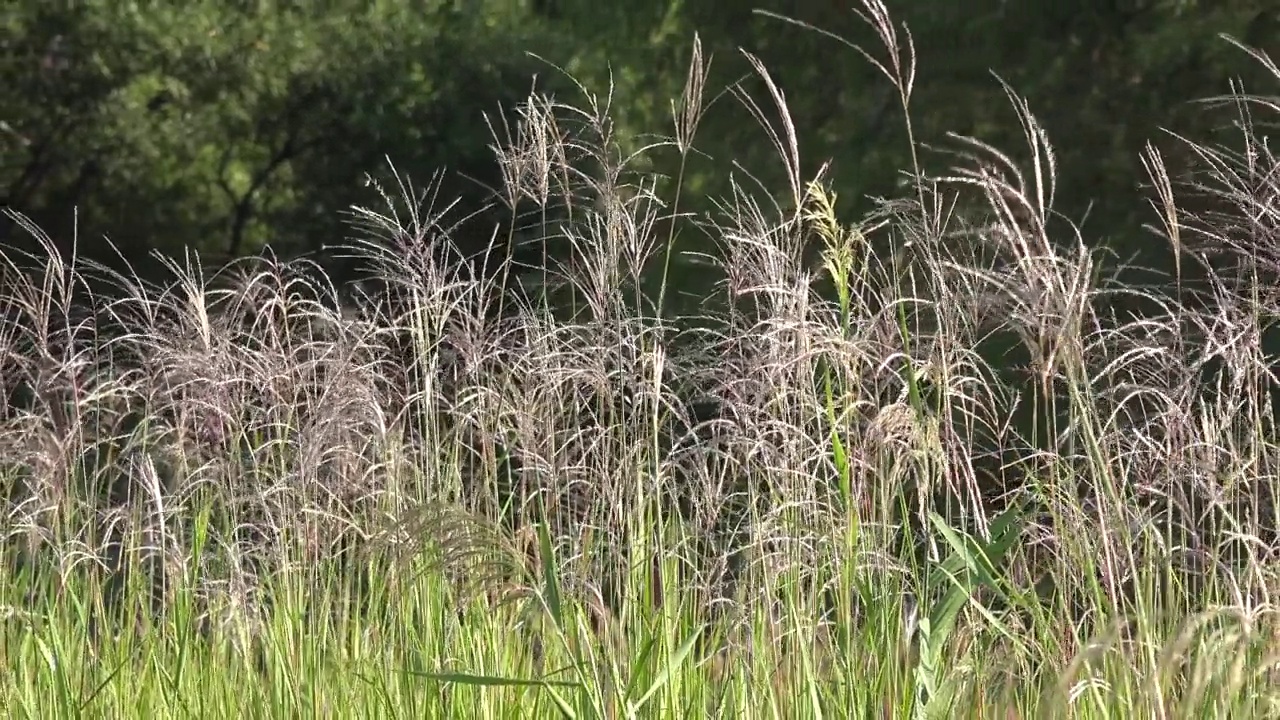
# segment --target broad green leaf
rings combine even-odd
[[[700,626],[679,646],[671,656],[664,658],[664,662],[653,682],[648,689],[634,704],[634,709],[638,710],[644,706],[653,695],[669,682],[673,675],[683,664],[703,631],[704,627]]]

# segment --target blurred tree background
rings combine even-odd
[[[200,0],[172,3],[117,0],[15,0],[5,5],[0,43],[0,204],[29,215],[66,251],[76,242],[80,254],[115,263],[105,237],[144,273],[152,250],[178,255],[188,246],[214,261],[270,249],[282,256],[318,253],[349,236],[344,210],[380,202],[365,176],[387,179],[390,167],[424,185],[440,170],[440,203],[462,198],[458,214],[480,211],[500,176],[486,119],[510,113],[536,84],[567,103],[584,101],[570,77],[611,100],[618,139],[636,148],[654,133],[672,133],[671,104],[683,87],[695,31],[712,60],[707,92],[711,103],[694,144],[701,150],[684,170],[682,209],[708,210],[733,173],[750,172],[773,192],[788,187],[769,139],[734,95],[719,92],[735,82],[754,94],[764,89],[741,50],[757,55],[788,96],[807,173],[831,160],[830,178],[851,220],[872,207],[868,198],[896,194],[911,157],[895,90],[858,53],[835,39],[758,12],[764,10],[811,24],[885,57],[874,34],[853,12],[850,0],[757,0],[736,3],[705,0],[328,0],[324,1]],[[1181,148],[1163,128],[1204,140],[1230,120],[1229,113],[1209,114],[1192,101],[1227,92],[1234,77],[1249,91],[1275,94],[1274,78],[1219,33],[1280,56],[1280,12],[1269,0],[1081,0],[1071,3],[889,1],[893,18],[909,25],[920,61],[911,117],[920,142],[945,146],[948,131],[971,135],[1016,154],[1023,132],[993,72],[1025,96],[1056,144],[1061,171],[1058,209],[1083,224],[1086,241],[1111,244],[1127,257],[1157,244],[1140,227],[1155,218],[1143,196],[1140,150],[1150,138],[1178,164]],[[650,156],[651,169],[675,175],[682,160],[673,148]],[[0,226],[0,243],[29,244],[23,232],[6,218]],[[924,161],[937,170],[949,161],[946,154],[925,154]],[[694,272],[675,275],[694,294]]]

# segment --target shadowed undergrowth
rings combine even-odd
[[[104,716],[721,717],[1265,716],[1275,711],[1275,487],[1280,457],[1272,404],[1280,180],[1274,155],[1253,129],[1276,104],[1239,93],[1237,146],[1184,143],[1201,160],[1199,175],[1174,183],[1153,144],[1146,149],[1155,232],[1167,245],[1176,273],[1157,287],[1128,283],[1053,205],[1055,164],[1047,133],[1011,89],[1011,113],[1027,130],[1021,163],[973,138],[948,137],[954,168],[940,177],[913,166],[907,192],[854,225],[840,221],[835,189],[804,176],[783,93],[757,63],[765,96],[737,96],[777,150],[790,182],[770,196],[746,175],[714,214],[694,218],[679,208],[679,178],[652,177],[619,152],[602,99],[584,91],[580,108],[534,94],[494,141],[513,220],[483,257],[459,257],[448,241],[458,226],[428,188],[384,188],[385,208],[353,210],[351,255],[371,279],[340,289],[308,263],[253,257],[208,276],[195,259],[168,260],[169,277],[156,283],[57,255],[53,242],[15,213],[48,256],[4,255],[0,291],[0,376],[7,398],[0,431],[0,478],[6,493],[1,659],[9,669],[0,696],[7,716],[48,717],[49,708]],[[895,85],[909,129],[914,61],[909,33],[870,0],[860,10],[882,45],[863,54]],[[708,61],[695,42],[686,94],[675,104],[673,138],[643,151],[692,158]],[[708,279],[698,303],[678,302],[667,278],[673,263],[697,263]],[[690,235],[706,237],[713,253],[682,252]]]

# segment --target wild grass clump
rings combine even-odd
[[[714,214],[693,217],[679,206],[680,183],[661,182],[619,155],[603,100],[585,91],[581,108],[535,94],[506,124],[495,122],[494,147],[508,182],[497,198],[515,218],[480,256],[464,257],[450,241],[461,226],[406,179],[384,191],[385,209],[354,209],[352,254],[372,279],[355,289],[334,287],[319,268],[258,256],[208,276],[196,260],[169,260],[169,279],[156,283],[57,253],[57,243],[15,214],[49,254],[2,257],[0,375],[7,397],[0,435],[0,472],[6,491],[1,660],[8,669],[0,699],[9,717],[93,716],[730,717],[1098,717],[1269,716],[1277,707],[1276,485],[1280,470],[1270,326],[1277,314],[1280,165],[1250,124],[1276,103],[1237,92],[1242,148],[1182,142],[1203,162],[1192,183],[1176,186],[1154,145],[1146,151],[1159,233],[1176,272],[1163,287],[1140,287],[1110,275],[1076,226],[1053,211],[1055,158],[1046,132],[1012,88],[1008,98],[1028,141],[1023,164],[973,138],[952,137],[953,170],[936,176],[914,162],[909,192],[852,226],[839,220],[839,197],[820,177],[805,179],[784,93],[750,56],[767,96],[739,98],[775,145],[789,181],[775,197],[742,176]],[[895,84],[909,129],[915,61],[910,33],[870,0],[861,9],[883,47],[860,51]],[[716,283],[693,313],[669,313],[677,231],[702,230],[716,249],[697,258]],[[671,142],[643,150],[692,156],[708,64],[697,42]],[[1212,211],[1184,213],[1183,196]]]

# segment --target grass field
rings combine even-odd
[[[252,258],[209,277],[194,259],[171,259],[169,282],[154,284],[91,263],[58,258],[53,241],[15,214],[48,253],[0,257],[0,379],[9,398],[0,426],[7,573],[0,575],[0,708],[6,717],[807,718],[1280,717],[1276,488],[1280,478],[1271,328],[1280,312],[1280,164],[1253,128],[1275,105],[1242,96],[1238,147],[1188,144],[1202,161],[1196,178],[1172,180],[1153,146],[1144,157],[1153,191],[1151,223],[1167,247],[1172,276],[1148,287],[1111,279],[1073,224],[1052,212],[1054,154],[1032,112],[1011,92],[1011,108],[1027,129],[1026,163],[963,137],[951,175],[927,178],[916,163],[907,192],[854,226],[839,221],[834,189],[802,175],[783,97],[758,67],[771,93],[748,106],[790,172],[790,185],[767,197],[747,177],[712,216],[688,217],[675,201],[681,191],[616,160],[604,117],[533,94],[511,136],[495,138],[510,204],[523,203],[570,252],[532,269],[505,261],[478,275],[451,253],[434,209],[408,181],[385,191],[386,209],[353,211],[351,249],[378,277],[354,296],[305,263]],[[884,44],[867,52],[897,87],[909,129],[914,62],[907,35],[871,0],[862,9]],[[673,150],[693,153],[706,67],[696,44],[687,93],[675,104]],[[716,283],[688,316],[674,316],[669,268],[696,261]],[[716,250],[692,259],[674,253],[676,231],[709,236]]]

